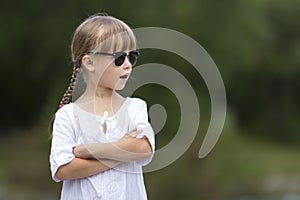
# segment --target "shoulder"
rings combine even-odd
[[[147,104],[145,100],[139,98],[133,97],[132,98],[128,98],[129,100],[129,106],[132,108],[140,108],[140,109],[144,107],[147,107]]]
[[[70,104],[67,104],[63,106],[59,109],[57,111],[55,114],[55,117],[58,118],[64,118],[68,117],[67,118],[72,116],[73,112],[73,103],[68,103]]]
[[[68,135],[73,137],[72,133],[73,134],[75,130],[75,119],[73,109],[73,105],[74,104],[70,103],[66,105],[65,105],[58,110],[57,111],[55,114],[55,117],[53,125],[53,136],[59,136],[59,137]]]
[[[130,104],[136,105],[145,104],[146,104],[146,101],[140,98],[134,97],[128,97]]]

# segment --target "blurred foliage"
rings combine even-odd
[[[37,120],[50,112],[55,112],[58,103],[68,84],[71,68],[71,63],[69,47],[73,31],[80,22],[88,16],[100,12],[105,12],[126,21],[133,27],[153,26],[170,28],[181,32],[190,36],[199,42],[209,53],[215,61],[221,72],[227,90],[229,106],[237,116],[239,124],[250,132],[289,142],[294,141],[300,141],[297,127],[300,117],[299,111],[300,63],[300,29],[298,23],[300,16],[300,2],[295,0],[279,1],[264,0],[260,1],[247,0],[243,1],[231,0],[224,2],[216,0],[204,1],[162,1],[155,0],[150,2],[122,1],[117,3],[112,1],[90,1],[86,2],[78,1],[40,1],[32,0],[18,2],[18,6],[13,6],[11,2],[3,2],[1,8],[2,15],[1,19],[0,38],[2,62],[1,73],[2,96],[1,100],[3,117],[1,121],[1,129],[8,129],[12,127],[31,125],[35,124]],[[203,84],[198,75],[195,79],[192,67],[188,67],[188,62],[178,66],[176,59],[149,53],[143,55],[144,59],[161,63],[165,62],[170,66],[177,67],[192,82],[194,87]],[[201,94],[202,89],[198,94],[207,97],[207,93]]]
[[[201,44],[213,58],[221,73],[227,91],[229,118],[226,122],[227,127],[217,148],[210,157],[203,160],[195,160],[200,143],[194,142],[191,148],[176,162],[165,169],[145,175],[149,186],[149,199],[233,199],[240,194],[264,193],[265,178],[283,175],[287,171],[292,175],[297,173],[298,162],[296,152],[300,152],[296,146],[283,150],[281,144],[300,144],[299,130],[300,112],[300,0],[230,0],[224,1],[216,0],[116,1],[91,0],[87,1],[74,0],[56,1],[45,1],[32,0],[28,1],[7,1],[1,2],[0,32],[1,78],[2,93],[1,97],[2,113],[0,129],[1,144],[0,159],[8,162],[0,166],[0,198],[8,199],[6,195],[18,187],[23,188],[15,199],[56,199],[60,188],[50,180],[47,160],[49,143],[46,132],[47,123],[56,110],[61,97],[68,85],[72,69],[71,63],[70,46],[73,31],[87,16],[100,12],[105,12],[127,22],[132,28],[152,26],[169,28],[186,34]],[[186,77],[194,88],[199,99],[202,119],[199,133],[203,133],[207,130],[210,113],[210,100],[205,84],[202,79],[188,62],[171,53],[148,49],[143,51],[138,64],[154,62],[165,64],[173,67]],[[179,113],[178,104],[170,90],[156,85],[146,85],[134,94],[148,100],[149,105],[159,103],[165,106],[169,116],[166,125],[157,137],[158,148],[162,147],[171,140],[179,122]],[[10,191],[1,189],[3,185],[9,185]],[[196,139],[201,142],[202,134]],[[266,138],[262,144],[260,138]],[[239,199],[252,199],[247,197]],[[24,194],[29,191],[33,193]]]

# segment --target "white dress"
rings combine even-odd
[[[61,195],[61,200],[90,200],[94,199],[109,200],[146,200],[147,198],[142,171],[142,167],[150,162],[153,156],[155,149],[154,133],[148,121],[147,105],[143,100],[136,98],[127,98],[115,115],[111,117],[100,117],[82,110],[80,107],[73,103],[64,106],[58,110],[55,116],[51,149],[50,158],[51,171],[53,180],[57,182],[61,181],[55,175],[59,167],[70,162],[74,157],[72,149],[79,144],[101,142],[113,142],[119,140],[126,133],[134,128],[143,129],[143,131],[139,137],[147,137],[152,147],[152,155],[147,159],[139,161],[134,161],[122,164],[116,167],[86,178],[63,181],[63,185]],[[105,120],[107,127],[106,134],[103,133],[103,124]]]

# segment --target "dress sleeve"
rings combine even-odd
[[[146,102],[140,99],[134,98],[133,97],[132,108],[130,114],[130,119],[131,121],[129,129],[131,130],[135,128],[143,130],[143,132],[137,136],[137,138],[141,138],[146,137],[148,140],[150,144],[152,149],[152,153],[150,157],[146,159],[138,161],[137,162],[136,160],[137,164],[144,166],[150,163],[153,157],[155,150],[155,139],[154,132],[148,120],[148,115],[147,106]]]
[[[50,166],[52,175],[52,179],[56,182],[57,182],[61,181],[55,175],[59,167],[68,163],[75,158],[75,157],[72,151],[75,146],[76,146],[75,139],[75,131],[72,119],[70,116],[66,107],[69,107],[69,105],[65,105],[67,106],[63,106],[60,110],[59,109],[55,116],[55,120],[53,126],[53,134],[51,147],[50,160]]]

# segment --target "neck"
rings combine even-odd
[[[87,87],[84,92],[82,96],[81,96],[83,101],[83,98],[86,101],[104,101],[111,100],[115,94],[115,91],[113,89],[101,87],[99,86],[95,88],[93,85],[88,84]]]
[[[106,88],[98,87],[95,92],[95,98],[96,102],[98,100],[102,101],[105,100],[111,100],[111,99],[114,94],[114,90]]]
[[[81,97],[77,100],[77,103],[84,109],[88,111],[93,112],[99,115],[102,115],[104,111],[108,111],[110,116],[111,115],[118,110],[124,101],[124,98],[118,94],[115,90],[107,88],[99,87],[96,89],[87,87],[85,91]]]

